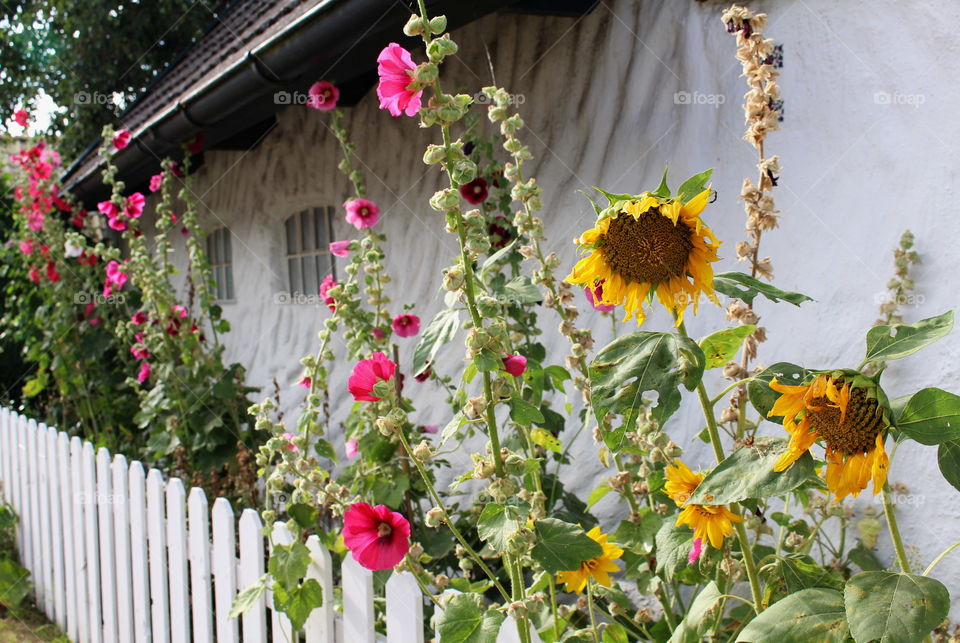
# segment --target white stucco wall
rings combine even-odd
[[[775,257],[776,285],[816,298],[801,308],[759,301],[757,307],[770,339],[760,350],[760,363],[790,361],[814,367],[856,367],[891,271],[891,252],[904,228],[912,229],[925,262],[914,273],[920,303],[904,312],[912,321],[958,307],[957,289],[952,277],[960,271],[960,221],[955,206],[960,130],[956,114],[960,73],[955,27],[960,19],[960,2],[783,0],[751,4],[771,14],[766,33],[786,48],[781,83],[785,104],[784,129],[768,138],[768,152],[781,156],[782,181],[775,193],[782,225],[764,237],[762,254]],[[548,248],[560,252],[565,270],[575,259],[571,238],[591,222],[592,210],[576,191],[596,184],[617,192],[636,192],[654,185],[667,162],[675,180],[712,166],[719,198],[704,215],[724,244],[718,271],[737,269],[732,246],[743,237],[744,214],[737,197],[743,177],[755,179],[754,150],[741,140],[743,83],[734,55],[735,44],[718,20],[723,4],[687,0],[606,1],[584,19],[490,16],[454,34],[461,47],[460,58],[445,71],[473,90],[491,82],[484,46],[489,48],[498,83],[523,96],[524,138],[537,158],[530,167],[543,187]],[[292,386],[301,370],[297,359],[314,350],[325,307],[277,305],[273,296],[286,288],[282,221],[305,207],[341,203],[350,190],[335,166],[340,158],[325,115],[295,106],[280,113],[279,126],[252,152],[209,152],[197,184],[211,229],[225,222],[234,234],[233,257],[237,301],[224,307],[235,329],[227,339],[227,358],[247,365],[251,383],[268,389],[274,377],[284,386],[284,407],[297,405],[304,394]],[[437,294],[441,267],[449,265],[457,249],[426,200],[439,184],[439,170],[421,165],[420,155],[435,132],[423,133],[413,119],[393,119],[380,110],[372,91],[347,119],[367,174],[370,196],[381,205],[395,309],[413,302],[425,324],[443,304]],[[915,558],[924,565],[960,536],[960,494],[939,476],[934,448],[907,443],[898,451],[889,479],[908,485],[912,503],[899,507],[905,539],[918,547]],[[930,385],[960,391],[960,336],[956,333],[936,346],[891,366],[883,381],[892,398]],[[703,424],[692,397],[665,429],[687,450],[686,461],[707,466],[712,460],[705,445],[692,440]],[[604,476],[589,438],[577,447],[569,485],[585,494]],[[448,418],[439,394],[412,382],[421,423],[444,424]],[[960,554],[943,561],[936,574],[954,594],[954,619],[960,617]],[[721,310],[709,307],[687,325],[699,337],[726,324]],[[598,348],[610,338],[609,325],[591,310],[580,319],[594,325]],[[676,104],[674,93],[723,96],[723,104]],[[541,314],[558,361],[565,352],[554,331],[558,321],[547,310]],[[333,390],[344,390],[350,365],[343,364],[333,379]],[[647,328],[668,329],[666,314],[657,310]],[[880,557],[893,562],[886,533],[880,539]],[[454,365],[462,357],[459,341],[445,353]],[[408,361],[416,340],[399,340]],[[336,238],[348,238],[350,228],[340,222]],[[873,499],[867,494],[855,503],[861,509]]]

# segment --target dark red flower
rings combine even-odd
[[[477,177],[472,181],[461,186],[460,189],[461,196],[470,203],[475,205],[481,203],[487,199],[489,194],[487,181],[481,177]]]

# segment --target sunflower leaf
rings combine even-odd
[[[706,362],[705,368],[708,370],[721,367],[733,358],[745,340],[755,329],[755,325],[742,325],[720,330],[705,337],[698,343],[705,354]]]
[[[580,526],[554,518],[535,521],[536,543],[531,552],[531,556],[549,573],[555,574],[561,571],[571,571],[579,569],[581,562],[602,556],[603,552],[602,546],[588,536]]]
[[[452,643],[494,643],[506,615],[502,612],[488,608],[483,597],[475,593],[464,593],[453,595],[437,618],[438,639]]]
[[[694,531],[685,525],[676,526],[673,520],[666,520],[655,535],[657,574],[664,573],[667,578],[674,578],[677,573],[689,565],[689,553],[693,545],[693,539]]]
[[[629,416],[640,405],[643,392],[654,391],[658,396],[657,404],[651,411],[654,419],[661,425],[679,408],[680,400],[679,386],[683,385],[689,390],[693,390],[703,375],[705,359],[702,351],[694,340],[669,333],[639,331],[616,339],[601,350],[590,364],[589,373],[592,384],[592,406],[599,423],[607,413],[615,413]],[[609,448],[618,452],[620,446],[608,444]]]
[[[945,479],[955,488],[960,492],[960,440],[952,440],[941,443],[938,449],[938,465]]]
[[[826,588],[810,588],[791,594],[771,606],[750,622],[737,638],[737,642],[774,641],[781,643],[805,643],[812,641],[827,643],[841,643],[848,640],[849,632],[842,594],[838,591]]]
[[[421,374],[433,360],[441,347],[451,341],[460,327],[460,314],[458,309],[451,308],[440,311],[429,323],[424,330],[414,353],[412,370],[415,375]]]
[[[782,424],[782,417],[767,417],[780,394],[769,387],[769,383],[775,377],[781,385],[801,385],[812,372],[800,366],[785,362],[780,362],[769,367],[754,377],[747,385],[748,396],[755,409],[765,418],[774,423]]]
[[[924,576],[886,571],[870,571],[858,573],[848,580],[844,589],[844,601],[851,634],[858,641],[870,641],[878,639],[890,643],[911,643],[920,640],[945,619],[950,605],[949,591],[939,581]]]
[[[713,505],[726,504],[752,498],[766,498],[784,495],[808,481],[814,473],[814,460],[809,453],[804,454],[784,472],[774,472],[774,466],[787,447],[788,439],[762,436],[755,439],[753,445],[740,447],[709,473],[700,483],[686,504]]]
[[[914,394],[905,405],[896,423],[897,428],[912,439],[926,445],[936,445],[947,441],[960,439],[960,396],[937,388],[925,388]]]
[[[722,594],[715,581],[711,581],[699,593],[690,605],[686,614],[669,640],[669,643],[700,643],[709,628],[711,618],[715,615],[718,605],[722,605]]]
[[[761,294],[769,300],[773,302],[785,301],[798,306],[805,301],[813,301],[813,299],[801,293],[784,291],[740,272],[727,272],[714,275],[713,285],[715,290],[729,297],[742,300],[748,304],[752,304],[757,295]]]
[[[870,329],[866,337],[866,361],[875,361],[897,359],[907,356],[944,337],[953,329],[954,315],[952,310],[940,315],[922,320],[913,324],[898,324],[877,326]]]
[[[653,195],[664,198],[669,198],[671,195],[671,191],[667,183],[667,179],[668,167],[665,167],[660,183],[656,190],[652,192]]]
[[[708,169],[689,178],[681,184],[678,189],[677,196],[684,205],[705,189],[707,183],[712,175],[713,169]]]
[[[610,193],[598,187],[594,186],[592,187],[608,199],[609,203],[608,207],[622,201],[629,201],[635,199],[634,195],[623,193]]]

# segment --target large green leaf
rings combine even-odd
[[[506,614],[487,607],[482,596],[473,592],[453,595],[438,618],[438,629],[439,639],[446,643],[495,643]]]
[[[872,361],[898,359],[911,354],[947,335],[953,329],[954,315],[953,311],[948,311],[940,315],[925,319],[913,324],[903,324],[883,325],[874,327],[869,330],[866,337],[866,360]]]
[[[705,355],[705,369],[710,369],[722,367],[733,358],[745,340],[755,329],[755,325],[743,325],[720,330],[700,340],[699,344]]]
[[[710,505],[728,504],[751,498],[767,498],[783,495],[800,486],[814,474],[814,460],[809,453],[803,455],[784,472],[774,472],[774,465],[786,450],[789,440],[784,438],[762,436],[756,438],[752,445],[739,447],[702,480],[687,502],[691,504]]]
[[[713,283],[715,290],[729,297],[741,300],[751,305],[757,296],[761,294],[769,300],[774,302],[783,301],[799,306],[805,301],[814,301],[809,297],[800,293],[784,291],[740,272],[728,272],[715,275]]]
[[[938,463],[942,474],[947,481],[960,492],[960,440],[952,440],[941,443],[938,450]]]
[[[769,607],[750,622],[737,638],[737,642],[750,643],[770,642],[783,643],[842,643],[848,640],[848,628],[842,594],[836,590],[824,588],[811,588],[791,594]]]
[[[842,591],[844,583],[844,578],[839,572],[828,570],[816,564],[808,557],[795,556],[782,558],[778,562],[778,570],[786,585],[789,592],[794,592],[810,588],[821,587]]]
[[[508,545],[510,536],[518,531],[521,522],[525,522],[529,511],[529,505],[521,500],[506,504],[488,503],[484,508],[480,515],[477,527],[478,536],[497,551],[502,552],[506,550]]]
[[[273,586],[273,599],[277,609],[285,614],[292,623],[294,630],[302,629],[312,610],[323,605],[323,593],[321,585],[314,579],[307,579],[300,585],[288,590],[278,583]]]
[[[268,568],[271,575],[276,581],[286,587],[293,587],[305,576],[311,559],[308,548],[300,542],[296,542],[289,545],[275,545],[269,559]]]
[[[711,625],[717,609],[722,603],[722,594],[715,582],[711,582],[703,588],[690,605],[686,614],[669,640],[669,643],[700,643]]]
[[[680,399],[679,385],[693,391],[703,375],[705,358],[700,348],[693,340],[670,333],[654,332],[636,332],[616,339],[601,350],[590,365],[589,372],[592,384],[592,405],[599,422],[609,412],[627,415],[639,406],[643,392],[654,391],[658,394],[657,405],[651,410],[653,417],[662,425],[679,407]],[[616,451],[620,445],[607,445]]]
[[[9,558],[0,558],[0,605],[9,608],[17,608],[30,591],[32,585],[29,581],[30,572]]]
[[[603,551],[599,544],[587,536],[582,528],[577,525],[553,518],[547,518],[535,522],[536,543],[531,553],[533,559],[540,563],[547,572],[553,574],[563,571],[577,570],[582,562],[602,555]]]
[[[790,385],[801,385],[812,372],[800,366],[785,362],[779,362],[769,367],[757,375],[747,384],[748,398],[760,415],[772,422],[782,424],[782,417],[768,417],[769,413],[780,394],[769,387],[770,382],[775,376],[779,384]]]
[[[689,553],[693,545],[693,539],[694,531],[685,525],[676,526],[673,520],[666,520],[655,536],[657,573],[663,573],[667,578],[672,578],[681,570],[689,564]]]
[[[460,313],[458,309],[450,308],[441,311],[432,319],[422,332],[421,338],[414,352],[412,370],[414,374],[419,374],[424,371],[429,362],[433,361],[440,347],[452,340],[460,326]]]
[[[950,604],[949,593],[942,583],[932,578],[909,574],[886,571],[870,571],[859,573],[848,580],[844,590],[844,600],[851,633],[858,643],[865,643],[879,639],[885,643],[915,643],[919,641],[946,618]]]
[[[713,170],[709,169],[700,173],[694,175],[683,182],[679,187],[677,191],[677,196],[683,204],[688,202],[694,197],[704,190],[712,174]]]
[[[542,301],[543,295],[538,286],[532,282],[530,278],[525,276],[520,276],[515,278],[506,284],[502,292],[498,296],[502,304],[507,305],[520,305]]]
[[[937,388],[926,388],[919,391],[910,398],[899,415],[897,422],[897,428],[911,438],[923,444],[934,445],[947,441],[960,439],[960,396]]]

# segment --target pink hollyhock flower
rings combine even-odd
[[[380,327],[376,327],[372,329],[372,333],[376,339],[380,340],[385,338],[386,334],[383,329],[379,328]]]
[[[151,368],[149,362],[142,361],[136,378],[138,382],[142,383],[146,381],[150,376],[151,372]]]
[[[35,211],[29,213],[27,217],[29,229],[35,232],[39,231],[43,228],[45,220],[43,213]]]
[[[114,148],[119,151],[125,148],[129,143],[131,136],[130,132],[125,129],[121,129],[114,134],[113,143]]]
[[[163,174],[159,173],[154,175],[150,178],[149,188],[150,192],[156,192],[160,190],[162,186]]]
[[[56,272],[55,263],[54,261],[48,261],[46,268],[46,275],[48,279],[52,282],[56,282],[60,280],[60,275]]]
[[[424,425],[422,428],[425,433],[431,434],[435,434],[439,432],[439,425]]]
[[[415,336],[419,333],[420,327],[420,320],[418,316],[410,314],[401,314],[394,317],[392,324],[393,331],[400,337],[410,337]]]
[[[106,266],[106,277],[103,290],[103,297],[110,297],[114,288],[121,289],[127,281],[128,277],[124,272],[120,270],[120,263],[112,259]]]
[[[21,110],[16,110],[13,114],[13,118],[16,123],[22,127],[27,127],[29,122],[29,115],[27,111],[23,109],[19,109]]]
[[[108,218],[108,219],[112,219],[118,217],[118,210],[115,204],[111,201],[105,201],[98,203],[98,211]]]
[[[354,368],[353,373],[348,381],[348,388],[356,401],[378,401],[381,399],[373,395],[374,386],[379,381],[390,381],[394,376],[397,365],[393,362],[382,352],[376,352],[368,359],[361,360]]]
[[[200,153],[203,151],[205,143],[205,137],[202,132],[197,134],[193,140],[189,143],[187,148],[190,153],[195,155]]]
[[[703,539],[701,538],[694,539],[692,547],[689,553],[688,558],[689,564],[693,564],[698,560],[702,553],[703,549]]]
[[[343,536],[345,545],[359,564],[372,571],[391,569],[403,559],[409,549],[410,524],[401,514],[392,511],[385,505],[372,506],[364,502],[354,504],[344,513],[344,525]]]
[[[333,278],[331,274],[328,274],[321,283],[319,287],[319,295],[323,298],[326,305],[331,311],[335,311],[336,307],[335,299],[332,296],[328,295],[329,290],[339,285]]]
[[[337,257],[347,257],[349,253],[350,240],[345,240],[343,241],[338,241],[330,242],[328,247],[331,254]]]
[[[149,353],[147,349],[143,345],[138,343],[130,347],[130,352],[136,359],[140,360],[144,360],[149,358]]]
[[[477,177],[472,181],[460,186],[460,193],[463,198],[470,203],[475,205],[481,203],[487,199],[489,194],[487,181],[481,177]]]
[[[408,116],[414,116],[420,111],[422,90],[412,90],[408,88],[413,81],[411,73],[416,67],[409,52],[396,43],[390,43],[382,50],[377,59],[378,67],[379,83],[377,89],[377,95],[380,101],[380,109],[387,109],[392,116],[397,117],[404,113]]]
[[[603,282],[602,280],[592,288],[588,285],[584,289],[586,296],[592,307],[596,310],[602,312],[610,312],[617,306],[602,304],[602,294]]]
[[[40,284],[40,277],[38,267],[31,265],[28,271],[28,278],[36,284]]]
[[[172,306],[172,310],[178,317],[182,319],[187,317],[188,313],[187,309],[183,306],[179,304]]]
[[[299,386],[306,389],[312,389],[312,379],[308,376],[303,376],[298,382]]]
[[[169,170],[170,168],[172,174],[177,177],[183,177],[184,175],[183,171],[179,163],[175,162],[171,162],[169,165]]]
[[[131,218],[138,218],[142,215],[145,203],[145,198],[143,194],[139,192],[136,192],[127,197],[126,204],[124,211],[125,215]]]
[[[79,265],[94,266],[98,261],[98,256],[93,253],[88,253],[85,249],[78,258],[77,261]]]
[[[284,433],[283,436],[287,441],[286,449],[291,452],[297,452],[298,448],[293,440],[298,437],[296,433]]]
[[[336,107],[340,93],[338,87],[327,81],[318,81],[311,86],[308,91],[309,98],[307,104],[309,107],[323,111],[329,111]]]
[[[353,459],[357,456],[359,447],[357,440],[353,439],[348,439],[345,444],[345,453],[348,459]]]
[[[343,205],[347,211],[346,217],[346,221],[359,230],[372,227],[377,223],[379,215],[379,207],[370,200],[361,198],[347,200]]]
[[[26,239],[19,242],[19,249],[26,257],[32,254],[34,250],[34,241],[31,239]]]
[[[139,311],[131,317],[131,322],[135,325],[141,325],[145,324],[148,320],[147,314],[143,311]]]
[[[527,358],[521,355],[508,355],[502,359],[505,370],[514,377],[519,377],[526,369]]]

